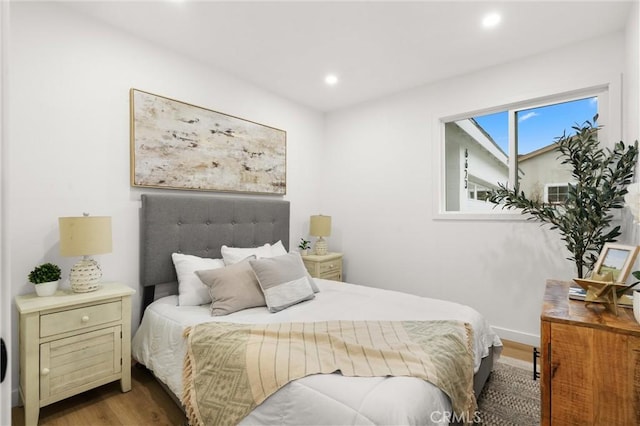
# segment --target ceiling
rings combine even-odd
[[[633,1],[546,1],[528,2],[515,0],[503,2],[465,1],[359,1],[349,2],[269,1],[247,2],[159,1],[94,1],[65,3],[69,7],[152,42],[212,66],[278,95],[320,111],[331,111],[435,81],[471,72],[623,29]],[[481,23],[484,14],[497,10],[502,16],[502,22],[492,30],[483,29]],[[327,73],[335,73],[340,81],[334,86],[325,85],[324,78]]]

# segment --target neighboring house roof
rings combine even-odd
[[[499,162],[506,165],[508,164],[508,156],[492,138],[473,118],[472,118],[455,121],[455,124],[466,133],[482,147],[487,151]]]
[[[471,118],[456,121],[456,124],[481,146],[485,148],[490,153],[499,161],[506,164],[508,160],[508,156],[502,149],[475,119]],[[554,141],[552,143],[529,153],[518,156],[518,161],[522,162],[549,152],[555,150],[557,145]]]
[[[520,155],[518,156],[518,160],[519,162],[523,162],[530,159],[541,155],[554,150],[557,148],[557,144],[555,142],[548,145],[531,152],[526,154]]]
[[[490,134],[486,132],[484,128],[472,117],[470,120],[481,132],[488,140],[506,156],[507,155],[491,136]]]

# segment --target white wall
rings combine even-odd
[[[440,132],[434,128],[439,118],[480,110],[534,97],[585,82],[605,78],[618,79],[624,67],[625,39],[623,33],[609,36],[538,56],[425,86],[379,100],[328,114],[326,126],[326,180],[323,188],[322,211],[332,215],[335,233],[328,240],[330,248],[345,252],[345,276],[348,281],[466,303],[484,314],[503,337],[537,345],[539,336],[539,318],[546,278],[570,279],[575,276],[573,263],[564,259],[569,256],[558,235],[539,224],[520,220],[502,221],[455,220],[437,219],[435,202],[439,197],[436,184],[439,180],[438,162],[432,160],[439,154]],[[620,111],[613,108],[612,114],[619,119]]]
[[[3,283],[10,282],[8,272],[9,253],[6,248],[6,240],[5,236],[8,229],[6,193],[7,188],[6,181],[8,133],[8,116],[7,53],[7,37],[9,33],[8,25],[9,9],[8,2],[1,2],[0,7],[0,177],[0,284],[0,322],[0,335],[7,344],[11,341],[12,331],[11,317],[12,307],[10,302],[12,293],[10,288]],[[11,423],[11,405],[12,383],[10,370],[7,370],[5,379],[0,386],[0,425],[7,425]],[[11,356],[9,352],[7,362],[11,363]]]
[[[627,22],[625,36],[626,36],[625,63],[623,83],[626,96],[623,99],[624,110],[623,119],[623,134],[626,142],[631,142],[640,139],[640,29],[640,2],[634,2]]]
[[[52,3],[14,3],[11,8],[10,73],[11,90],[9,104],[11,110],[9,142],[8,199],[10,229],[6,230],[11,258],[11,296],[34,291],[26,278],[33,266],[44,261],[58,262],[66,273],[77,259],[61,258],[58,253],[58,216],[78,215],[87,210],[91,214],[113,216],[113,253],[97,257],[103,268],[105,280],[120,280],[133,288],[138,288],[138,215],[140,194],[150,191],[129,186],[129,89],[133,87],[248,119],[287,131],[287,199],[291,201],[291,244],[294,248],[300,238],[307,235],[309,215],[318,212],[319,160],[323,137],[323,116],[174,53],[162,49],[99,23],[77,16],[63,6]],[[13,403],[17,403],[17,315],[13,308]],[[139,322],[139,293],[134,301],[133,327]]]
[[[640,28],[640,3],[634,2],[630,12],[626,27],[625,36],[626,41],[625,50],[625,65],[623,79],[623,84],[625,95],[623,99],[623,131],[624,141],[628,143],[640,140]],[[631,244],[640,244],[640,226],[636,225],[629,226],[632,237]],[[637,259],[634,270],[640,269],[640,259]],[[637,173],[636,178],[636,182],[640,182],[640,177]],[[640,170],[640,158],[637,169]]]

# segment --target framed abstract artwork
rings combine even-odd
[[[131,171],[131,186],[143,187],[211,191],[218,191],[284,195],[286,191],[286,131],[172,99],[131,88],[130,93]]]

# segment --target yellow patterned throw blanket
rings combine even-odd
[[[468,324],[456,321],[330,321],[326,322],[263,324],[242,324],[213,322],[196,325],[185,330],[188,345],[183,374],[184,390],[183,401],[191,425],[235,425],[267,398],[289,382],[313,374],[338,372],[346,376],[378,377],[391,376],[410,376],[424,379],[441,389],[451,400],[454,413],[465,419],[472,419],[476,404],[473,392],[473,378],[472,331]]]

